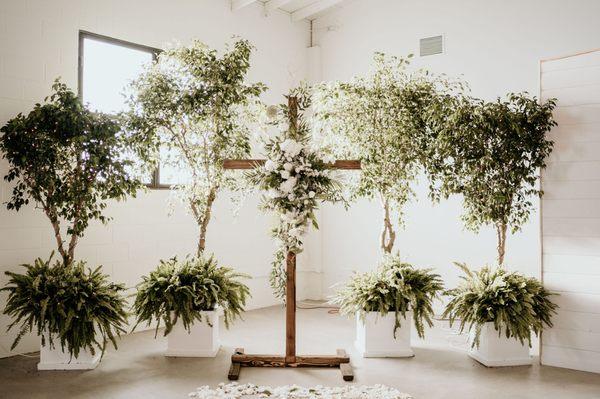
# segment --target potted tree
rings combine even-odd
[[[214,257],[201,256],[179,261],[175,258],[161,262],[157,269],[150,273],[138,287],[133,309],[137,317],[136,325],[144,321],[149,325],[152,321],[156,321],[156,335],[163,322],[165,328],[164,335],[169,337],[166,356],[205,357],[215,357],[220,347],[219,336],[219,318],[218,309],[222,309],[226,327],[243,312],[246,300],[249,295],[249,288],[238,279],[248,276],[234,272],[231,268],[218,267]]]
[[[131,109],[127,114],[127,128],[152,144],[147,148],[153,162],[179,170],[187,178],[171,186],[172,191],[193,217],[198,226],[198,238],[192,263],[203,264],[207,262],[205,254],[207,230],[211,218],[212,208],[219,192],[225,188],[236,188],[233,176],[223,169],[223,160],[230,158],[244,158],[250,154],[250,126],[257,120],[254,105],[258,105],[258,96],[266,89],[262,83],[250,84],[245,82],[250,65],[251,44],[244,40],[236,41],[223,55],[196,40],[187,46],[177,46],[166,50],[159,55],[157,61],[148,67],[132,85],[132,93],[129,99]],[[204,350],[204,343],[187,339],[187,350],[180,346],[176,353],[183,356],[186,352],[192,357]],[[182,326],[187,329],[204,328],[197,318],[192,318]],[[171,346],[180,339],[171,335],[168,327],[165,331]],[[202,295],[203,285],[194,285],[198,295]],[[189,268],[190,272],[200,272],[203,268]],[[156,273],[164,272],[164,266],[159,266]],[[210,323],[213,328],[219,323]],[[165,306],[172,305],[166,301]]]
[[[415,269],[410,264],[404,263],[396,256],[385,256],[378,270],[354,275],[348,283],[337,292],[332,301],[340,306],[340,313],[357,317],[357,326],[355,346],[363,357],[410,357],[414,356],[411,346],[411,321],[413,321],[419,337],[424,337],[426,323],[431,328],[434,315],[433,302],[444,289],[440,276],[427,269]]]
[[[545,159],[551,152],[553,143],[545,135],[555,124],[551,114],[556,104],[554,100],[541,103],[526,94],[511,93],[506,100],[487,102],[481,100],[465,99],[457,101],[452,112],[440,126],[445,125],[445,130],[430,142],[434,148],[428,172],[435,182],[433,196],[438,199],[454,194],[462,194],[465,211],[463,219],[467,228],[476,232],[484,225],[493,225],[497,234],[497,270],[490,271],[486,268],[472,274],[467,273],[467,284],[448,292],[451,298],[446,313],[452,320],[466,316],[461,309],[462,296],[468,296],[475,300],[499,289],[495,284],[507,285],[507,295],[512,298],[518,284],[528,284],[531,290],[542,290],[540,283],[517,274],[507,274],[504,269],[507,230],[516,233],[527,220],[533,208],[533,198],[543,194],[536,184],[539,170],[545,167]],[[488,366],[529,364],[529,346],[522,343],[529,333],[521,332],[515,334],[517,324],[521,329],[531,329],[536,333],[541,330],[541,322],[551,326],[548,315],[534,313],[540,323],[534,322],[533,317],[519,319],[519,323],[501,315],[516,309],[511,301],[499,300],[487,313],[462,321],[475,328],[470,355]],[[532,304],[544,309],[554,309],[549,304]],[[488,345],[496,346],[496,350],[485,349]],[[514,287],[506,280],[517,281]],[[524,308],[524,313],[533,310]],[[484,352],[480,343],[485,343]],[[548,296],[543,293],[544,302]],[[466,266],[461,267],[467,272]]]
[[[4,313],[15,319],[9,328],[19,328],[12,349],[18,344],[22,336],[34,330],[41,336],[41,349],[39,369],[87,369],[96,367],[109,341],[116,347],[115,337],[124,331],[123,326],[126,320],[125,301],[120,293],[125,287],[110,282],[99,267],[93,270],[88,269],[83,261],[76,261],[77,244],[91,221],[96,220],[105,223],[110,219],[103,213],[109,200],[122,200],[133,195],[144,185],[132,172],[133,162],[124,155],[143,146],[143,142],[133,140],[121,130],[119,124],[105,115],[89,112],[65,84],[55,81],[53,92],[43,105],[37,104],[27,116],[20,114],[7,122],[1,130],[0,149],[9,163],[9,170],[4,179],[14,185],[6,207],[17,211],[31,202],[45,213],[52,227],[60,259],[37,259],[32,265],[23,265],[26,269],[25,274],[7,272],[10,278],[7,286],[1,290],[8,292],[8,298]]]
[[[337,156],[361,159],[361,172],[352,188],[352,199],[363,197],[380,200],[383,215],[380,247],[384,255],[390,255],[395,245],[397,226],[403,223],[403,208],[413,195],[412,185],[420,170],[423,150],[427,141],[428,114],[437,112],[430,104],[444,104],[448,101],[441,101],[462,90],[462,83],[450,81],[442,76],[434,76],[422,70],[412,72],[408,70],[410,55],[405,59],[376,53],[374,59],[374,70],[369,76],[356,78],[352,81],[323,84],[317,88],[315,96],[315,112],[320,123],[317,133],[323,145],[333,148]],[[375,315],[357,319],[357,331],[365,330],[365,323],[375,319]],[[381,350],[382,354],[393,353],[399,344],[389,340],[382,340],[378,343],[389,345],[389,351]],[[410,348],[409,328],[403,336],[403,348]],[[362,278],[372,282],[373,276],[354,277],[359,284]],[[380,320],[378,328],[385,328],[384,320]],[[402,353],[413,353],[407,349]],[[402,325],[411,325],[408,321]]]
[[[484,267],[477,271],[471,271],[466,265],[456,263],[465,273],[459,286],[446,292],[451,298],[443,317],[449,317],[450,324],[460,319],[460,330],[467,328],[470,332],[470,356],[489,367],[527,365],[532,363],[529,353],[532,331],[537,335],[547,326],[552,326],[551,318],[557,307],[550,299],[551,293],[545,289],[537,279],[524,276],[515,272],[509,272],[501,268]]]

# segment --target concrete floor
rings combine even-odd
[[[354,322],[330,313],[323,309],[298,311],[298,353],[315,354],[334,354],[336,348],[345,348],[351,356],[355,374],[355,384],[387,384],[420,399],[448,398],[457,399],[531,398],[566,399],[600,398],[600,375],[542,366],[487,369],[465,355],[466,336],[455,334],[442,323],[429,331],[427,341],[417,340],[413,343],[416,357],[408,359],[365,359],[357,357],[352,345],[354,337]],[[282,353],[284,348],[284,313],[281,306],[246,312],[245,321],[236,323],[229,331],[222,329],[222,348],[215,359],[165,358],[162,354],[166,347],[166,340],[161,337],[154,341],[153,332],[142,332],[127,336],[121,340],[118,351],[110,350],[96,370],[82,372],[37,372],[35,357],[17,357],[0,359],[0,398],[52,399],[57,398],[131,399],[138,398],[184,398],[198,386],[216,384],[226,382],[230,356],[234,347],[244,347],[247,353]],[[243,368],[240,381],[268,385],[296,384],[306,386],[343,384],[339,370],[319,369],[265,369]]]

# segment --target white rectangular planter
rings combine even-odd
[[[38,370],[88,370],[96,368],[100,361],[101,355],[101,351],[98,349],[94,355],[87,351],[81,350],[78,357],[76,358],[69,355],[68,351],[63,351],[60,346],[60,342],[55,342],[54,349],[50,348],[49,344],[40,347],[40,361],[37,366]]]
[[[382,317],[378,312],[370,312],[366,314],[364,322],[357,313],[356,322],[356,337],[355,346],[359,353],[364,357],[413,357],[414,353],[411,348],[411,335],[412,313],[406,311],[406,317],[401,320],[401,326],[396,331],[396,337],[394,338],[395,315],[393,311]]]
[[[167,350],[164,356],[175,357],[215,357],[220,347],[219,334],[219,311],[212,311],[202,312],[203,316],[203,322],[196,321],[191,327],[190,333],[184,328],[182,323],[178,322],[167,336],[168,342]],[[207,317],[212,327],[206,322]]]
[[[506,338],[505,333],[500,334],[495,330],[493,321],[483,324],[481,331],[479,348],[470,348],[475,336],[474,328],[470,333],[469,344],[469,356],[476,360],[487,367],[515,366],[528,365],[532,365],[532,360],[529,346],[521,344],[519,340],[515,338]]]

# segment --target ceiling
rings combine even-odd
[[[256,3],[262,3],[265,9],[265,13],[269,13],[278,10],[289,13],[293,21],[312,20],[316,18],[320,15],[343,2],[345,0],[231,0],[231,7],[234,12]]]

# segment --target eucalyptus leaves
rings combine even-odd
[[[266,193],[263,197],[263,208],[277,213],[278,225],[271,231],[277,242],[278,248],[274,256],[270,281],[276,296],[282,298],[285,294],[285,263],[288,252],[297,254],[303,251],[303,238],[310,224],[318,228],[315,214],[319,201],[341,201],[339,184],[334,178],[331,171],[327,170],[327,163],[319,150],[311,146],[308,125],[304,118],[303,112],[310,106],[310,98],[306,87],[300,87],[286,96],[288,103],[269,109],[271,130],[261,138],[267,160],[264,165],[258,167],[248,174],[250,181]]]

